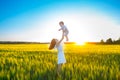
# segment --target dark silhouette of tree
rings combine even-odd
[[[104,40],[102,38],[100,42],[102,44],[104,44]]]
[[[110,38],[106,40],[107,45],[108,44],[112,44],[113,42],[111,38]]]
[[[117,44],[120,44],[120,38],[113,43]]]

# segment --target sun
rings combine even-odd
[[[85,42],[83,41],[76,41],[76,45],[85,45]]]

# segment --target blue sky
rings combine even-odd
[[[70,36],[70,41],[98,41],[101,39],[106,39],[110,37],[114,39],[116,39],[120,37],[120,1],[118,0],[0,0],[0,41],[40,41],[44,42],[49,41],[54,37],[60,38],[61,33],[56,30],[59,29],[59,24],[58,26],[59,21],[64,20],[68,28],[70,31],[69,38]],[[77,34],[80,38],[75,37]]]

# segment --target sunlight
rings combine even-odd
[[[85,42],[79,41],[75,43],[77,44],[75,45],[85,45]]]
[[[52,38],[61,39],[61,36],[62,32],[57,30],[60,28],[60,27],[58,23],[62,20],[65,24],[69,30],[69,35],[68,33],[69,41],[70,42],[76,42],[76,44],[82,45],[86,44],[83,42],[94,41],[98,41],[102,38],[103,39],[105,39],[110,36],[108,35],[106,35],[110,32],[114,35],[116,35],[111,38],[113,38],[119,36],[119,33],[115,33],[116,31],[119,32],[120,29],[117,24],[115,24],[113,20],[108,16],[92,11],[81,10],[81,12],[75,12],[74,10],[74,13],[66,12],[71,14],[67,14],[64,12],[62,12],[58,14],[50,14],[46,17],[48,18],[44,20],[40,23],[38,22],[40,21],[39,19],[35,21],[37,27],[27,31],[27,32],[21,34],[25,35],[25,38],[28,40],[34,39],[34,41],[48,42],[51,41]],[[19,36],[18,38],[24,38],[23,36]],[[40,27],[41,25],[42,27],[42,28]],[[90,14],[85,14],[88,13]],[[27,39],[26,37],[27,35]]]

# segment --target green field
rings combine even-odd
[[[67,63],[62,66],[61,76],[57,77],[56,78],[57,59],[57,50],[48,51],[48,45],[46,44],[0,44],[0,80],[120,80],[120,45],[86,45],[82,46],[73,44],[68,44],[64,45],[65,47],[64,46],[65,55]]]

